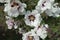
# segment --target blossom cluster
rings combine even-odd
[[[43,39],[44,40],[47,36],[48,30],[47,32],[48,26],[48,24],[41,24],[42,19],[43,20],[41,16],[41,15],[44,11],[46,14],[46,15],[55,17],[59,17],[60,15],[60,7],[56,6],[60,3],[54,3],[55,0],[39,0],[34,10],[30,11],[29,10],[27,11],[24,9],[28,6],[26,4],[21,2],[18,0],[0,0],[0,2],[4,3],[5,2],[7,3],[3,5],[6,7],[4,7],[4,11],[7,15],[6,16],[6,23],[8,27],[8,29],[13,29],[11,28],[17,29],[18,27],[18,26],[17,22],[12,18],[15,17],[17,18],[19,15],[24,15],[24,20],[25,24],[31,27],[33,27],[35,28],[30,30],[32,31],[26,32],[22,32],[22,28],[19,28],[19,33],[22,33],[23,35],[22,40],[40,40],[39,37]]]

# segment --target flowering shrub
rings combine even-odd
[[[1,34],[0,39],[3,40],[60,40],[60,28],[59,30],[60,26],[60,7],[59,3],[60,5],[59,0],[0,0],[0,5],[1,3],[0,10],[0,36]]]

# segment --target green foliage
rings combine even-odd
[[[27,4],[27,6],[26,10],[31,10],[31,11],[36,8],[35,7],[37,4],[38,0],[19,0],[22,2]]]

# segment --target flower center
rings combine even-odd
[[[28,40],[33,40],[33,36],[28,36]]]
[[[35,16],[31,15],[30,14],[29,19],[30,21],[34,21],[35,20]]]
[[[42,4],[43,7],[46,7],[44,6],[46,5]]]
[[[46,2],[45,0],[42,5],[44,7],[46,6],[44,5]]]
[[[11,7],[18,6],[19,6],[19,4],[15,2],[13,2],[13,5],[12,3]]]

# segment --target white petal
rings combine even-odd
[[[4,3],[4,0],[0,0],[1,3]]]
[[[45,27],[48,28],[49,27],[48,24],[45,24]]]
[[[34,40],[39,40],[39,36],[35,35],[37,36],[34,36]]]
[[[46,32],[45,28],[39,28],[37,31],[37,35],[41,37],[43,39],[45,39],[47,36],[47,30]]]
[[[15,29],[19,28],[18,27],[15,23],[14,28]]]
[[[28,6],[24,3],[22,3],[22,7],[26,8]]]
[[[13,27],[8,25],[8,29],[13,29],[11,28]]]

